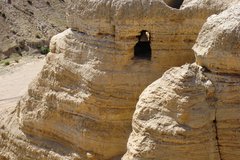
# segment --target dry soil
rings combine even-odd
[[[33,80],[40,71],[42,68],[45,62],[45,57],[31,58],[27,57],[29,58],[24,58],[19,61],[19,63],[11,64],[8,66],[0,68],[0,111],[7,110],[12,107],[16,106],[17,103],[21,96],[27,91],[29,83]]]

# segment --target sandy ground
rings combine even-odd
[[[45,60],[43,57],[39,59],[35,58],[28,58],[22,59],[20,63],[1,68],[0,71],[0,111],[6,110],[15,106],[22,95],[27,91],[29,83],[32,81],[41,70],[45,62]]]

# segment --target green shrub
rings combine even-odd
[[[3,64],[6,66],[7,66],[11,63],[8,61],[7,61]]]
[[[50,49],[47,47],[45,47],[41,52],[41,54],[45,54],[44,55],[50,52]]]

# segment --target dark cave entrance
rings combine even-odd
[[[134,50],[134,58],[149,59],[150,61],[151,57],[151,53],[150,38],[150,33],[146,30],[142,30],[140,35],[138,36],[137,36],[139,40],[137,44],[135,45]]]
[[[164,0],[165,3],[169,6],[173,8],[180,9],[181,6],[184,0]]]

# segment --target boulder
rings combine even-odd
[[[196,63],[209,69],[211,72],[223,74],[223,73],[232,74],[240,74],[240,68],[239,64],[240,60],[239,53],[240,55],[240,15],[240,6],[239,4],[234,7],[230,8],[229,10],[222,13],[218,15],[213,15],[207,19],[207,22],[203,26],[195,45],[192,47],[195,52],[196,58]]]

